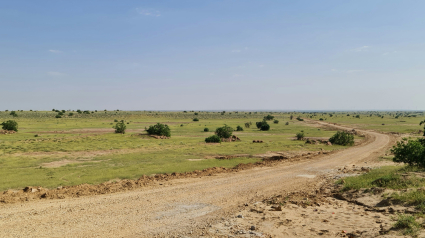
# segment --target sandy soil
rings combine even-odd
[[[361,131],[369,137],[370,142],[331,154],[311,159],[279,164],[272,167],[257,167],[253,169],[230,173],[221,173],[198,178],[188,178],[159,182],[156,185],[120,193],[50,200],[40,200],[26,203],[0,204],[0,228],[2,237],[200,237],[203,233],[207,237],[215,237],[209,230],[212,226],[231,217],[236,213],[245,209],[245,204],[252,204],[278,194],[283,194],[293,191],[315,191],[325,178],[340,173],[337,169],[345,165],[362,164],[384,153],[392,141],[390,136],[374,132]],[[284,219],[297,220],[288,216]],[[356,217],[349,222],[357,222]],[[288,237],[294,236],[288,233]]]

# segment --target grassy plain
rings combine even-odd
[[[19,123],[19,132],[14,134],[0,134],[0,190],[20,188],[27,186],[41,186],[50,188],[65,185],[75,185],[85,183],[95,184],[115,179],[134,179],[143,175],[200,170],[210,167],[232,167],[240,163],[251,163],[259,160],[249,156],[270,151],[310,151],[343,149],[343,146],[310,145],[293,139],[297,132],[303,131],[307,137],[331,137],[336,131],[319,130],[295,119],[289,119],[292,113],[240,112],[196,112],[189,112],[101,111],[88,114],[79,114],[74,111],[74,116],[65,116],[61,118],[55,118],[56,112],[17,111],[18,117],[12,117],[9,112],[0,112],[0,122],[12,119]],[[213,134],[216,128],[226,124],[234,128],[239,125],[243,127],[246,122],[252,122],[251,127],[241,132],[234,132],[242,141],[217,144],[205,144],[204,139]],[[171,129],[171,139],[158,140],[145,135],[143,129],[158,122],[168,124]],[[269,113],[279,120],[278,125],[269,120],[271,131],[259,131],[254,124]],[[112,128],[115,120],[125,120],[127,128],[127,134],[115,134]],[[229,160],[203,159],[209,156],[246,154],[247,156]],[[252,143],[253,139],[265,141],[263,143]],[[199,118],[197,122],[192,121],[194,117]],[[211,132],[203,131],[206,126]]]

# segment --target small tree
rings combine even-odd
[[[12,130],[17,132],[18,130],[18,123],[16,121],[12,120],[8,120],[8,121],[1,123],[0,125],[2,125],[2,129],[5,130]]]
[[[343,132],[339,131],[337,133],[332,136],[329,140],[332,144],[342,145],[344,146],[349,145],[353,145],[354,143],[354,136],[351,134],[347,132]]]
[[[238,125],[236,129],[236,131],[243,131],[243,128],[242,127]]]
[[[171,136],[171,132],[169,126],[165,124],[158,123],[155,125],[149,126],[149,127],[146,131],[149,133],[147,134],[154,135],[165,136],[169,137]]]
[[[15,111],[11,111],[10,115],[12,115],[14,117],[18,117],[18,116]]]
[[[225,125],[222,127],[217,128],[215,133],[218,137],[223,138],[228,138],[232,136],[233,128],[230,127],[226,125]]]
[[[290,120],[294,119],[293,118],[293,115],[290,115]]]
[[[275,119],[273,122],[274,124],[278,124],[279,122],[280,121]]]
[[[297,141],[298,140],[303,140],[304,138],[304,133],[302,132],[300,132],[296,134]]]
[[[205,141],[207,143],[221,143],[221,138],[217,135],[213,135],[211,136],[206,138]]]
[[[112,127],[115,129],[115,133],[118,133],[125,134],[126,126],[124,122],[122,121],[120,122],[119,122],[114,126]]]
[[[270,130],[270,125],[269,124],[265,122],[265,123],[262,124],[260,128],[261,131],[266,131]]]

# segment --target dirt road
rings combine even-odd
[[[197,237],[201,229],[218,219],[232,213],[246,202],[258,200],[280,192],[296,190],[303,188],[307,189],[316,183],[319,175],[334,173],[335,169],[342,166],[365,161],[383,152],[390,142],[390,137],[384,134],[362,131],[370,137],[369,143],[354,147],[332,154],[313,159],[289,163],[283,163],[277,166],[256,168],[235,173],[219,174],[207,177],[172,180],[152,187],[121,193],[57,200],[44,200],[25,203],[0,205],[0,237],[151,237],[156,236]]]

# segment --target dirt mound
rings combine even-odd
[[[0,134],[12,134],[16,133],[16,131],[10,130],[0,130]]]

